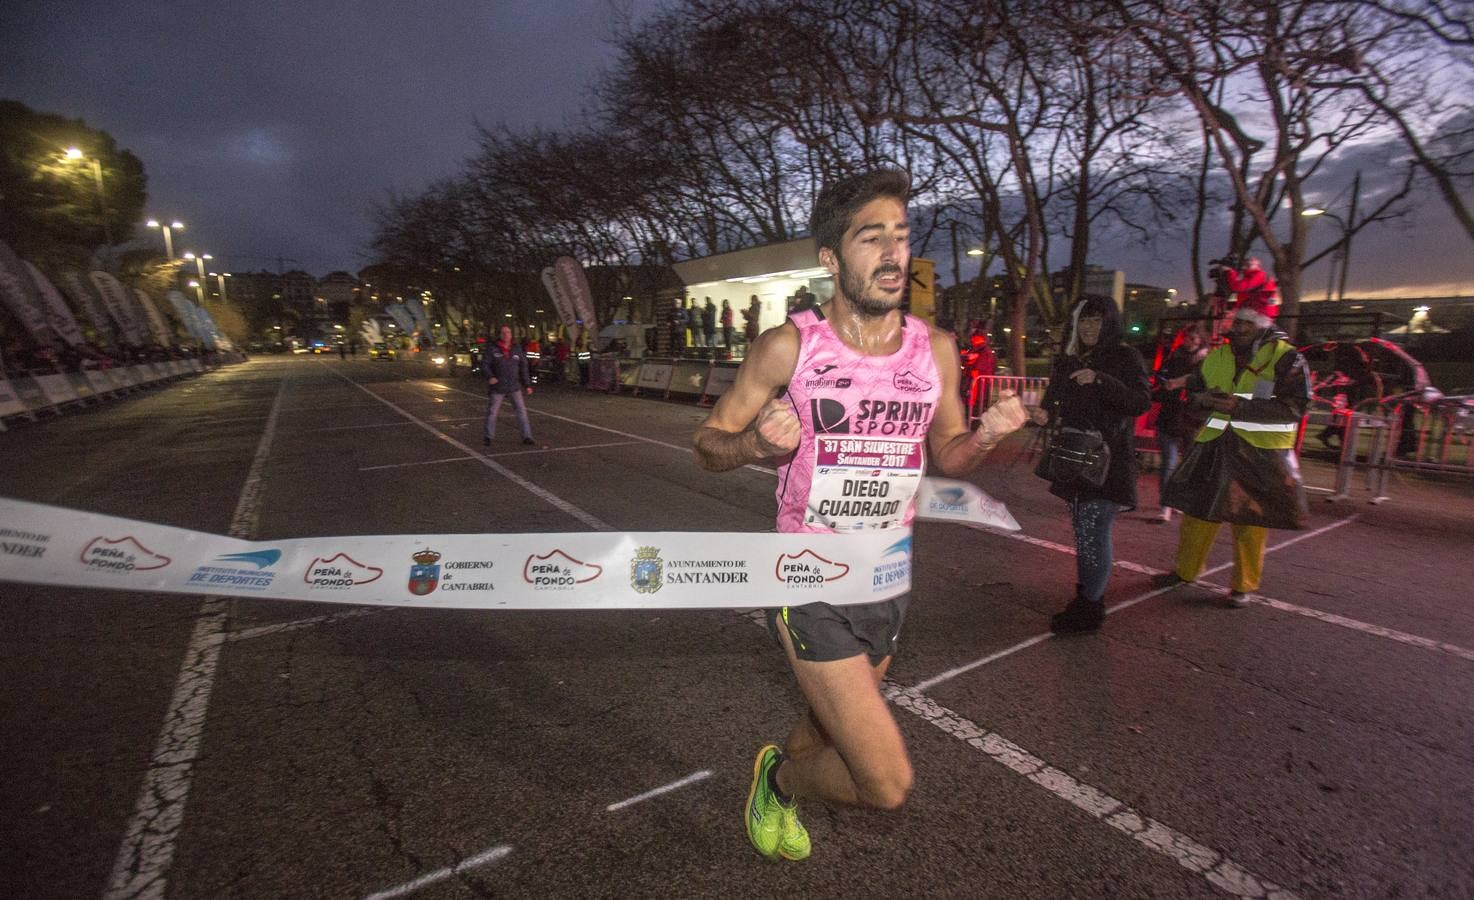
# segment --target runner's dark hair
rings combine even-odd
[[[827,185],[820,191],[813,208],[809,225],[817,249],[828,248],[838,254],[844,235],[857,211],[878,197],[892,197],[906,205],[910,191],[910,176],[898,168],[880,168],[848,177]]]

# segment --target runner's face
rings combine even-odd
[[[879,317],[899,307],[904,296],[910,262],[909,225],[904,204],[894,198],[880,197],[863,206],[853,217],[836,258],[839,289],[861,316]]]
[[[500,341],[505,344],[510,344],[512,337],[512,331],[510,327],[504,326],[500,330]]]

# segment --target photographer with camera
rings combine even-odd
[[[1194,582],[1201,573],[1221,523],[1230,522],[1235,544],[1229,605],[1242,607],[1260,586],[1268,528],[1302,529],[1308,510],[1296,454],[1297,435],[1309,400],[1309,371],[1306,361],[1266,314],[1242,305],[1233,314],[1228,343],[1213,347],[1195,373],[1165,382],[1166,389],[1186,388],[1194,394],[1192,404],[1208,413],[1208,420],[1199,431],[1192,448],[1165,485],[1163,504],[1184,512],[1174,570],[1156,579],[1162,587]]]

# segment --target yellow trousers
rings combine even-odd
[[[1258,590],[1261,581],[1268,529],[1260,526],[1231,524],[1234,541],[1232,591],[1253,592]],[[1201,574],[1221,523],[1202,520],[1183,514],[1175,567],[1176,574],[1187,581],[1193,581]]]

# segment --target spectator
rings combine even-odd
[[[535,444],[531,431],[524,395],[531,395],[533,389],[526,350],[514,343],[511,327],[503,325],[500,330],[499,340],[491,345],[486,354],[486,369],[488,374],[489,402],[483,430],[483,446],[489,447],[495,435],[496,418],[503,401],[511,398],[524,445]]]
[[[1049,491],[1069,503],[1076,552],[1077,582],[1075,595],[1064,610],[1052,617],[1051,630],[1058,634],[1096,630],[1102,625],[1104,613],[1103,597],[1113,565],[1113,527],[1118,512],[1136,508],[1136,473],[1133,420],[1150,407],[1150,389],[1144,364],[1137,351],[1123,343],[1121,319],[1113,298],[1085,293],[1072,310],[1065,352],[1056,359],[1041,407],[1033,412],[1035,421],[1043,425],[1046,418],[1063,427],[1099,432],[1109,449],[1109,464],[1104,482],[1098,487],[1079,479],[1053,482]]]
[[[1231,522],[1234,540],[1233,571],[1228,603],[1240,608],[1260,586],[1268,528],[1302,529],[1308,510],[1296,454],[1297,433],[1309,399],[1309,371],[1305,360],[1265,313],[1241,306],[1234,314],[1227,342],[1210,351],[1195,372],[1166,384],[1170,387],[1186,387],[1196,394],[1192,403],[1210,413],[1191,449],[1166,485],[1164,503],[1184,512],[1174,569],[1157,580],[1161,587],[1193,582],[1201,573],[1221,523]]]
[[[686,344],[687,312],[684,305],[686,301],[681,298],[676,298],[670,317],[671,354],[676,356],[680,356]]]
[[[1202,336],[1196,324],[1190,324],[1179,332],[1173,346],[1154,378],[1154,397],[1160,404],[1156,427],[1161,463],[1159,471],[1159,500],[1165,493],[1165,486],[1185,453],[1188,443],[1197,432],[1202,423],[1189,409],[1187,391],[1181,387],[1174,389],[1167,387],[1168,382],[1175,382],[1195,370],[1207,351]],[[1155,521],[1165,523],[1171,520],[1171,507],[1162,504]]]
[[[701,319],[702,341],[698,346],[714,347],[718,313],[716,305],[710,297],[705,297],[705,305],[701,312]]]
[[[729,300],[723,298],[720,314],[720,323],[722,334],[722,346],[730,351],[733,340],[733,313]]]
[[[750,295],[750,301],[748,307],[743,310],[745,343],[749,346],[758,338],[760,331],[761,302],[758,295]]]

